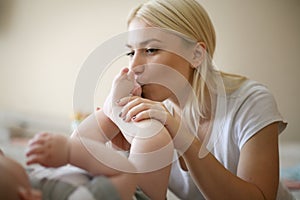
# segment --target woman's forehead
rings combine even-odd
[[[142,46],[150,42],[156,42],[161,44],[165,44],[169,46],[173,46],[171,45],[180,42],[180,38],[173,33],[164,29],[149,27],[147,28],[143,28],[131,30],[128,31],[128,44],[134,46]]]

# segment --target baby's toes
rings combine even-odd
[[[128,76],[127,74],[129,70],[128,68],[123,68],[117,76],[115,77],[114,82],[116,84],[117,84],[123,80],[127,80]]]

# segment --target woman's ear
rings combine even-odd
[[[205,57],[206,49],[206,45],[202,42],[197,42],[195,46],[193,52],[192,64],[193,68],[197,68],[203,61]]]

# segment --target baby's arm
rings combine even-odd
[[[107,152],[103,151],[104,143],[110,140],[119,133],[119,129],[109,117],[105,114],[103,110],[99,110],[87,117],[73,133],[70,139],[62,135],[45,133],[36,135],[30,142],[27,154],[28,157],[27,164],[40,163],[41,165],[55,167],[64,165],[68,163],[73,164],[87,170],[92,173],[98,173],[98,170],[93,168],[89,165],[85,166],[85,163],[95,162],[95,155],[97,152]],[[108,110],[112,110],[112,106],[117,106],[113,103],[120,98],[129,95],[134,87],[134,79],[133,74],[127,75],[129,70],[125,67],[121,72],[114,80],[112,89],[110,94],[106,101],[106,105],[103,107]],[[96,155],[97,159],[99,159],[99,155]],[[107,155],[110,155],[109,149]],[[92,151],[93,155],[89,152]]]
[[[101,174],[103,175],[112,176],[120,173],[120,170],[115,168],[117,166],[121,169],[127,170],[131,172],[135,172],[135,168],[133,166],[128,160],[127,158],[121,155],[114,150],[106,147],[105,144],[99,142],[91,139],[76,136],[76,135],[70,138],[59,134],[42,133],[38,134],[30,141],[28,150],[26,154],[28,158],[27,160],[27,164],[40,164],[46,167],[59,167],[67,164],[71,164],[86,170],[92,174],[97,175]],[[118,161],[118,166],[115,162]]]
[[[30,150],[27,154],[28,158],[28,164],[38,163],[47,167],[57,167],[68,163],[86,170],[93,175],[102,175],[107,176],[115,187],[121,198],[125,200],[132,199],[132,197],[136,187],[136,180],[135,169],[131,162],[129,162],[127,158],[121,155],[112,149],[108,148],[102,143],[88,139],[75,136],[71,138],[56,134],[43,133],[38,135],[31,141]],[[125,173],[113,167],[115,163],[113,162],[117,162],[119,168],[120,168],[133,173]]]

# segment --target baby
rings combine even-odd
[[[155,120],[145,120],[138,122],[126,122],[119,116],[122,109],[117,103],[119,99],[128,96],[141,94],[141,89],[135,81],[134,73],[125,67],[114,80],[110,94],[106,100],[103,109],[96,112],[85,119],[73,133],[70,138],[55,134],[45,133],[38,134],[30,141],[27,156],[28,157],[27,164],[31,164],[38,163],[47,167],[57,167],[69,164],[76,166],[85,170],[94,175],[104,175],[110,177],[112,182],[116,188],[122,199],[131,199],[137,185],[152,199],[165,199],[174,150],[170,135],[162,124]],[[121,142],[127,142],[131,144],[129,156],[128,158],[105,146],[105,143],[121,136],[127,139]]]
[[[29,179],[25,170],[20,164],[12,159],[5,156],[1,150],[0,151],[0,178],[1,176],[0,183],[0,199],[19,200],[41,200],[42,198],[41,192],[32,188],[30,184]]]

